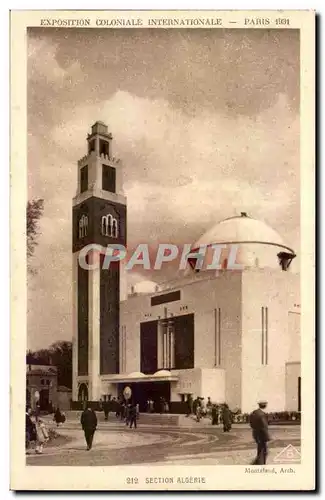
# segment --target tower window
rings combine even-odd
[[[103,165],[102,168],[102,189],[106,191],[108,191],[114,193],[116,192],[116,169],[107,165]]]
[[[109,142],[101,139],[99,141],[99,151],[101,156],[103,154],[109,156]]]
[[[101,231],[103,236],[118,238],[118,222],[116,218],[113,218],[111,214],[102,217],[101,226]]]
[[[81,193],[87,191],[88,187],[88,166],[84,166],[80,171],[80,191]]]
[[[89,154],[93,151],[95,151],[95,139],[94,139],[90,141],[89,140],[88,146],[88,150]]]
[[[79,221],[79,239],[84,238],[86,235],[87,237],[88,229],[88,216],[86,215],[82,215]]]

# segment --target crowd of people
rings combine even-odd
[[[223,424],[223,431],[228,433],[231,429],[233,420],[231,411],[226,403],[219,405],[211,402],[210,396],[205,404],[204,398],[198,397],[193,400],[190,395],[187,400],[187,417],[193,415],[198,423],[204,417],[211,418],[212,425]],[[270,439],[268,428],[268,419],[265,410],[268,402],[262,401],[258,403],[259,408],[253,411],[250,415],[249,423],[252,430],[253,438],[257,447],[256,457],[252,463],[254,465],[258,465],[265,464],[268,452],[267,444]],[[42,454],[44,444],[49,441],[49,433],[45,422],[40,416],[39,406],[36,407],[34,411],[29,407],[26,408],[25,444],[27,454],[34,448],[36,454]],[[108,420],[109,412],[114,411],[116,418],[123,422],[131,428],[137,428],[137,421],[139,417],[139,405],[132,401],[127,401],[122,398],[117,400],[113,399],[102,404],[102,409],[104,410],[105,420]],[[82,413],[80,421],[82,429],[84,433],[87,446],[87,451],[91,449],[95,432],[97,428],[97,417],[95,412],[87,402],[85,409]],[[58,407],[54,412],[53,420],[57,426],[65,422],[65,416]],[[150,398],[147,402],[147,412],[154,412],[154,403]],[[161,412],[168,411],[163,398],[161,398],[159,403]]]
[[[202,397],[196,397],[194,400],[190,394],[187,399],[187,417],[194,416],[197,422],[200,422],[202,418],[206,417],[211,419],[212,425],[219,425],[219,423],[223,423],[223,431],[228,433],[231,429],[233,421],[233,416],[231,411],[227,403],[219,404],[213,403],[210,397],[207,398],[207,402],[205,404],[205,399]]]
[[[137,427],[137,422],[139,415],[139,405],[132,401],[128,401],[121,397],[120,399],[112,398],[112,400],[103,402],[101,406],[104,412],[104,419],[107,421],[110,413],[114,413],[117,419],[123,421],[132,428],[132,426]]]

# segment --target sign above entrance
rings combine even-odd
[[[124,388],[123,393],[125,399],[128,400],[130,399],[132,395],[132,391],[130,387],[129,388],[128,386]]]

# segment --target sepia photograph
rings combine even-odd
[[[301,269],[310,265],[311,287],[313,279],[313,251],[305,251],[302,227],[303,212],[302,173],[302,122],[302,36],[286,12],[242,12],[242,16],[225,23],[221,12],[129,12],[38,12],[37,22],[26,24],[26,181],[24,202],[26,209],[26,332],[24,381],[20,381],[20,434],[26,441],[19,444],[27,474],[32,477],[39,466],[65,467],[90,467],[138,466],[144,474],[125,474],[124,487],[138,489],[216,489],[203,471],[205,466],[225,466],[241,466],[246,479],[266,477],[270,485],[282,476],[297,482],[298,468],[304,461],[301,424],[315,386],[304,376],[315,353],[304,362],[303,350],[313,349],[314,329],[304,330]]]

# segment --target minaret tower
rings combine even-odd
[[[80,260],[80,252],[86,245],[95,244],[103,254],[109,243],[126,245],[126,199],[123,194],[122,181],[122,164],[112,156],[112,137],[104,123],[97,121],[92,127],[91,134],[87,136],[88,154],[78,161],[78,182],[77,193],[73,200],[73,362],[73,401],[80,400],[98,401],[101,396],[101,375],[114,374],[119,373],[119,303],[125,292],[126,286],[123,269],[123,263],[115,263],[104,270],[99,263],[95,269],[85,269]]]

